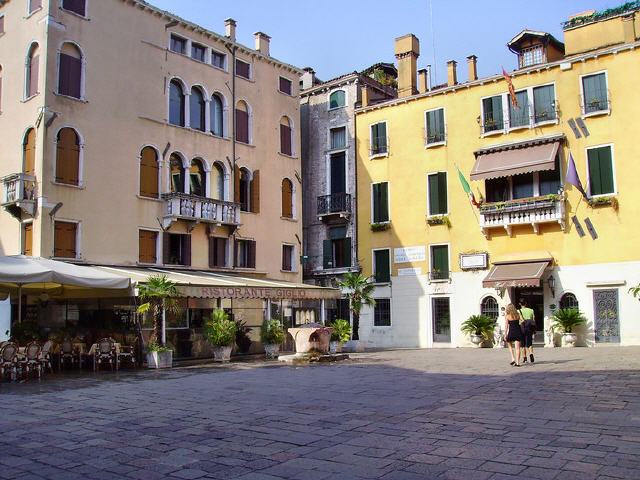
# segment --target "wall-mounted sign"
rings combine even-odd
[[[459,258],[460,264],[460,268],[463,270],[471,270],[488,269],[488,253],[484,252],[485,253],[464,254],[460,254]]]
[[[395,248],[394,251],[394,263],[406,263],[424,261],[426,260],[426,246],[411,246],[413,247]]]
[[[398,276],[417,276],[422,274],[422,269],[420,268],[401,268],[403,269],[398,269]]]

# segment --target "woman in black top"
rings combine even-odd
[[[505,337],[512,360],[510,365],[520,367],[520,359],[521,345],[524,339],[520,325],[520,316],[516,308],[513,304],[509,304],[506,308],[505,323]],[[511,343],[515,343],[515,357],[514,354],[514,349]]]

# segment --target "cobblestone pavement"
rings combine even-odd
[[[367,353],[341,364],[292,367],[273,364],[241,364],[224,368],[208,366],[159,372],[145,371],[50,377],[40,383],[0,384],[0,479],[231,479],[254,480],[291,479],[368,479],[405,480],[438,478],[461,479],[640,479],[640,348],[611,348],[539,349],[536,364],[518,368],[510,367],[507,351],[486,349],[408,350]]]

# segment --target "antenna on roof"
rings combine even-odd
[[[429,0],[430,23],[430,27],[432,35],[433,62],[433,75],[434,81],[433,79],[434,84],[437,84],[437,71],[436,50],[436,46],[434,26],[433,15],[433,0]]]

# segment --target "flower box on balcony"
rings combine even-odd
[[[391,222],[381,222],[379,223],[372,223],[371,226],[371,231],[373,232],[377,232],[389,230],[391,227]]]
[[[607,196],[605,197],[598,197],[589,199],[588,202],[589,206],[593,208],[597,208],[601,207],[610,206],[616,211],[617,211],[619,207],[619,203],[616,197],[612,196]]]
[[[451,223],[450,219],[448,215],[440,215],[436,216],[427,216],[426,221],[428,225],[432,226],[441,225],[445,225],[449,228],[451,227]]]
[[[560,195],[551,194],[539,197],[533,197],[515,200],[501,202],[487,203],[481,205],[480,210],[481,213],[493,213],[502,211],[509,212],[527,210],[534,208],[541,208],[553,206],[561,197]]]

